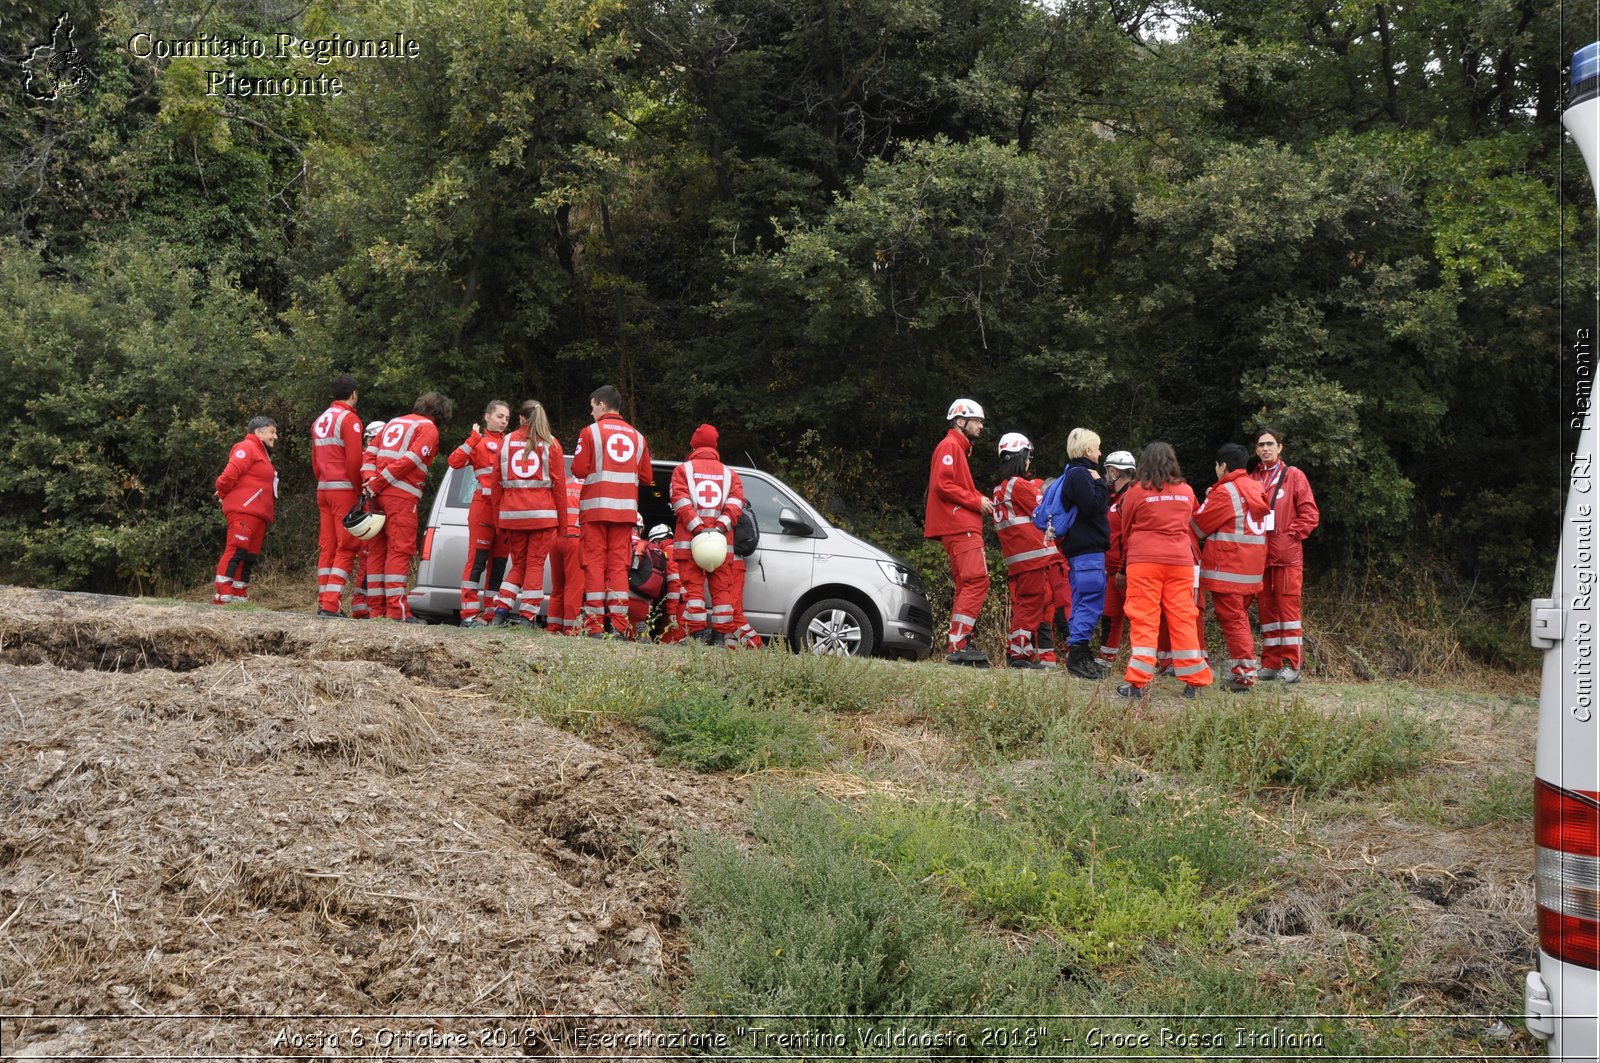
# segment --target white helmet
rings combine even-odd
[[[714,571],[723,564],[726,559],[728,551],[727,539],[718,531],[703,531],[695,536],[691,543],[691,554],[698,567],[707,572]]]
[[[1027,451],[1031,451],[1032,447],[1031,441],[1025,436],[1016,432],[1011,432],[1003,435],[999,441],[998,451],[1001,456]]]
[[[350,510],[343,520],[343,526],[350,535],[361,540],[369,540],[378,535],[386,523],[386,517],[382,512],[368,509],[359,505]]]
[[[947,421],[960,418],[984,419],[985,415],[982,407],[975,401],[964,398],[959,398],[950,405],[946,417]]]
[[[1136,468],[1136,460],[1130,452],[1125,450],[1119,450],[1111,454],[1104,459],[1104,463],[1108,468],[1112,467],[1125,470],[1132,470]]]
[[[381,420],[374,420],[367,423],[364,430],[363,435],[364,440],[369,440],[385,427],[386,422]]]
[[[660,523],[651,527],[646,537],[649,542],[657,542],[671,537],[673,533],[671,527],[664,523]]]

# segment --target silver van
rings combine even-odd
[[[830,524],[794,490],[770,473],[733,465],[743,482],[746,498],[760,529],[759,547],[746,561],[745,615],[763,639],[782,638],[798,649],[818,654],[925,658],[933,646],[932,615],[921,577],[909,563]],[[476,482],[470,468],[451,469],[436,495],[426,526],[415,588],[408,595],[411,610],[426,619],[447,620],[460,615],[459,583],[467,555],[467,514]],[[672,522],[668,491],[675,462],[655,461],[655,486],[640,489],[639,507],[646,527]]]

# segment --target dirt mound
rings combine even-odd
[[[67,1054],[512,1055],[548,1050],[562,1035],[534,1021],[541,1015],[640,1013],[679,949],[670,861],[680,830],[724,823],[736,812],[726,795],[505,712],[470,684],[474,644],[447,631],[121,603],[117,605],[0,588],[0,777],[6,780],[0,823],[0,1006],[0,1039],[13,1058]]]

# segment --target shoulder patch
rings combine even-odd
[[[247,451],[243,447],[234,452],[234,457],[238,459],[243,459],[247,457]]]
[[[420,453],[424,457],[429,457],[431,453],[431,448],[426,445],[422,446]]]
[[[942,464],[949,466],[953,466],[953,455],[947,454],[942,457]]]

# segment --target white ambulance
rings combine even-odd
[[[1539,968],[1526,976],[1525,1011],[1529,1032],[1548,1041],[1552,1059],[1594,1061],[1600,1058],[1600,853],[1600,695],[1596,684],[1600,613],[1597,609],[1597,513],[1600,509],[1600,469],[1596,469],[1596,428],[1588,409],[1594,375],[1596,338],[1585,328],[1573,328],[1569,337],[1569,368],[1561,374],[1570,394],[1563,397],[1563,416],[1581,431],[1571,470],[1552,597],[1532,602],[1532,642],[1544,651],[1537,747],[1534,812]],[[1572,95],[1562,121],[1582,151],[1594,188],[1600,191],[1600,42],[1578,51],[1573,58]],[[1573,264],[1593,270],[1593,263]]]

